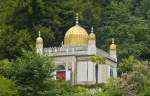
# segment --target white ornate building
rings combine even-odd
[[[54,76],[55,79],[60,78],[67,80],[71,80],[74,84],[93,84],[97,82],[99,83],[106,82],[106,81],[110,76],[115,77],[117,77],[117,71],[116,69],[117,65],[117,61],[116,46],[113,39],[112,44],[111,43],[109,53],[106,52],[96,47],[96,37],[93,31],[93,28],[91,28],[91,32],[89,35],[88,33],[85,29],[78,24],[78,15],[76,18],[76,24],[67,31],[64,38],[64,43],[61,47],[57,47],[43,48],[43,40],[41,36],[39,31],[39,36],[36,40],[36,47],[37,53],[41,54],[42,55],[49,55],[53,57],[54,57],[54,63],[58,65],[59,65],[60,69],[55,71],[54,74],[57,76]],[[95,63],[91,61],[91,56],[93,56],[96,55],[102,56],[106,58],[106,64],[95,64]]]

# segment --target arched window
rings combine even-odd
[[[58,70],[65,70],[65,66],[63,65],[59,65],[58,68]]]

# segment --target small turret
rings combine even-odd
[[[91,33],[89,35],[88,40],[89,38],[88,43],[88,48],[89,54],[94,55],[96,54],[96,37],[93,31],[93,27],[91,27]]]
[[[93,27],[91,27],[91,33],[89,35],[89,40],[94,40],[95,42],[96,38],[96,37],[93,31]]]
[[[43,39],[42,39],[40,31],[39,30],[39,35],[36,40],[36,52],[41,55],[43,54]]]
[[[112,38],[112,44],[110,46],[110,56],[116,59],[117,62],[117,55],[116,48],[116,44],[114,42],[114,38]]]

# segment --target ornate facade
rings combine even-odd
[[[89,35],[88,33],[85,29],[78,24],[78,16],[76,16],[76,24],[67,31],[64,38],[64,43],[61,47],[57,47],[43,48],[43,40],[41,36],[39,31],[39,36],[36,40],[36,49],[37,53],[41,54],[46,56],[49,55],[54,57],[54,63],[58,65],[61,68],[53,73],[54,75],[54,79],[61,78],[66,80],[70,80],[75,84],[93,84],[97,82],[99,83],[106,82],[107,80],[110,76],[115,77],[117,77],[117,69],[116,71],[117,66],[117,62],[116,45],[114,44],[114,40],[112,40],[112,45],[111,43],[109,53],[106,52],[96,47],[96,37],[93,31],[93,27],[91,28],[91,32]],[[91,56],[93,56],[96,55],[102,56],[106,58],[106,64],[95,64],[95,63],[91,61]]]

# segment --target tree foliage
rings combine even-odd
[[[150,94],[150,92],[148,91],[150,88],[150,72],[148,62],[143,61],[139,61],[135,59],[132,58],[134,57],[130,57],[130,58],[125,60],[125,61],[131,63],[129,64],[133,66],[129,66],[131,67],[126,69],[131,69],[121,75],[121,77],[116,79],[111,78],[106,85],[104,85],[102,92],[101,94],[100,92],[100,96],[149,96]],[[138,63],[136,63],[132,61],[136,61]]]
[[[11,69],[11,79],[15,80],[20,94],[20,96],[35,96],[33,95],[40,96],[46,92],[44,91],[47,90],[45,81],[46,82],[49,77],[50,79],[51,74],[54,69],[51,58],[49,57],[41,56],[37,54],[33,54],[32,52],[25,51],[24,55],[22,56],[23,57],[17,58],[17,60],[13,62]]]
[[[50,82],[51,78],[51,74],[54,70],[55,68],[52,62],[52,58],[50,57],[41,56],[32,52],[28,51],[23,51],[23,56],[19,57],[14,61],[9,62],[8,60],[4,60],[0,62],[0,75],[2,75],[11,80],[15,81],[17,88],[18,91],[20,96],[35,96],[33,95],[40,96],[46,94],[48,90],[47,83],[45,82]]]
[[[106,64],[106,58],[101,56],[99,56],[95,55],[97,56],[92,56],[91,59],[91,61],[97,64]]]
[[[71,85],[70,83],[62,81],[52,81],[50,75],[54,68],[53,66],[51,57],[40,56],[35,54],[28,51],[21,51],[24,50],[31,50],[35,45],[35,40],[37,36],[37,33],[40,29],[41,34],[44,39],[44,47],[55,46],[59,46],[63,40],[65,33],[70,27],[74,25],[75,21],[75,13],[79,13],[79,24],[83,26],[89,32],[90,27],[94,25],[94,30],[96,37],[97,47],[101,48],[107,52],[110,44],[111,38],[115,38],[115,42],[117,45],[117,53],[119,62],[121,62],[118,67],[119,74],[121,77],[117,79],[112,79],[103,87],[102,92],[97,94],[97,96],[149,96],[150,84],[149,80],[150,76],[149,71],[147,64],[148,62],[139,61],[138,59],[143,60],[150,60],[150,2],[149,0],[0,0],[0,61],[0,73],[3,77],[0,78],[0,83],[2,82],[7,86],[3,86],[3,83],[0,86],[5,88],[3,90],[0,88],[0,91],[5,91],[9,90],[8,86],[13,86],[13,90],[15,90],[15,82],[18,89],[19,95],[24,96],[45,96],[49,95],[56,96],[68,96],[72,95],[77,96],[88,96],[89,90],[85,88],[79,87],[77,88]],[[98,63],[105,63],[104,58],[98,57],[93,57],[92,61]],[[17,91],[10,91],[10,95],[12,93]],[[4,93],[0,92],[0,95]],[[8,94],[5,96],[9,96]]]
[[[60,46],[60,42],[64,40],[63,39],[65,33],[75,22],[75,13],[79,13],[80,24],[89,31],[90,27],[94,25],[94,30],[96,34],[97,40],[97,46],[107,51],[112,37],[116,39],[119,60],[124,57],[131,55],[135,56],[141,59],[149,59],[150,50],[149,41],[150,43],[149,36],[150,38],[149,25],[149,0],[139,0],[141,1],[135,0],[87,0],[89,1],[81,0],[67,0],[63,1],[55,0],[27,0],[29,1],[21,0],[1,0],[0,7],[1,5],[0,18],[1,16],[0,25],[1,30],[0,35],[0,59],[8,58],[9,59],[13,59],[17,57],[22,55],[21,49],[31,50],[31,46],[35,46],[35,38],[37,37],[37,33],[40,29],[43,39],[44,38],[44,47],[55,46]]]
[[[0,96],[18,96],[18,92],[16,86],[14,82],[5,78],[1,76],[0,77]]]
[[[132,72],[134,70],[132,70],[134,65],[142,63],[133,56],[130,56],[127,58],[122,59],[121,63],[118,65],[118,74],[120,75],[124,73]]]

